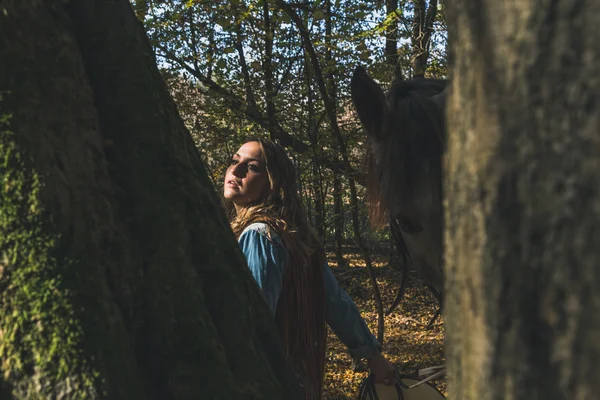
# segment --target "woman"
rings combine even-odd
[[[270,141],[262,139],[253,139],[244,143],[232,158],[231,163],[226,172],[224,184],[224,202],[232,228],[248,261],[248,265],[275,317],[283,338],[285,348],[307,392],[307,399],[314,400],[320,398],[324,369],[326,321],[354,357],[367,359],[369,367],[378,381],[391,385],[395,383],[396,372],[394,366],[379,353],[380,345],[370,332],[352,300],[338,284],[325,260],[324,253],[317,236],[309,223],[304,206],[297,192],[295,168],[282,147]]]

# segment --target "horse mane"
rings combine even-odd
[[[384,115],[384,131],[378,140],[368,135],[365,162],[367,181],[367,200],[370,220],[373,226],[381,227],[389,222],[389,212],[392,202],[401,202],[404,209],[412,207],[416,182],[415,169],[424,158],[441,165],[441,154],[444,143],[444,131],[443,113],[431,97],[440,93],[445,89],[447,81],[436,79],[417,78],[409,81],[394,82],[387,94],[388,115]]]

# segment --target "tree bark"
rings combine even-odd
[[[600,134],[600,52],[600,3],[570,0],[509,2],[458,0],[447,3],[453,84],[447,112],[449,133],[445,189],[446,203],[446,294],[445,314],[449,376],[449,399],[595,399],[600,391],[600,291]]]
[[[1,371],[14,399],[87,398],[134,399],[283,399],[304,397],[284,357],[282,344],[270,313],[248,271],[202,163],[161,78],[150,45],[128,1],[75,0],[64,9],[62,3],[37,0],[5,0],[0,15],[0,159],[0,214],[0,345]]]

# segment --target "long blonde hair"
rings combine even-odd
[[[238,211],[231,200],[225,199],[224,204],[233,231],[238,238],[247,226],[256,222],[264,222],[281,237],[289,255],[289,261],[284,274],[282,290],[276,311],[276,320],[280,329],[286,350],[306,388],[307,399],[314,400],[320,399],[324,368],[326,329],[325,325],[323,267],[325,260],[323,249],[316,233],[309,222],[304,205],[298,193],[295,167],[283,148],[272,141],[260,138],[252,138],[245,142],[257,142],[260,148],[262,160],[266,168],[269,182],[269,192],[267,196]]]

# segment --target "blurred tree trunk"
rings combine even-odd
[[[600,269],[600,46],[600,3],[570,0],[509,2],[458,0],[447,3],[452,60],[453,85],[448,107],[449,131],[445,192],[446,198],[446,348],[449,371],[449,399],[597,399],[600,392]]]
[[[270,313],[248,271],[202,163],[159,74],[152,51],[128,1],[75,0],[64,10],[62,3],[37,0],[5,0],[0,13],[0,253],[0,343],[1,373],[14,399],[65,398],[156,399],[272,399],[304,398],[284,357],[281,342]]]

